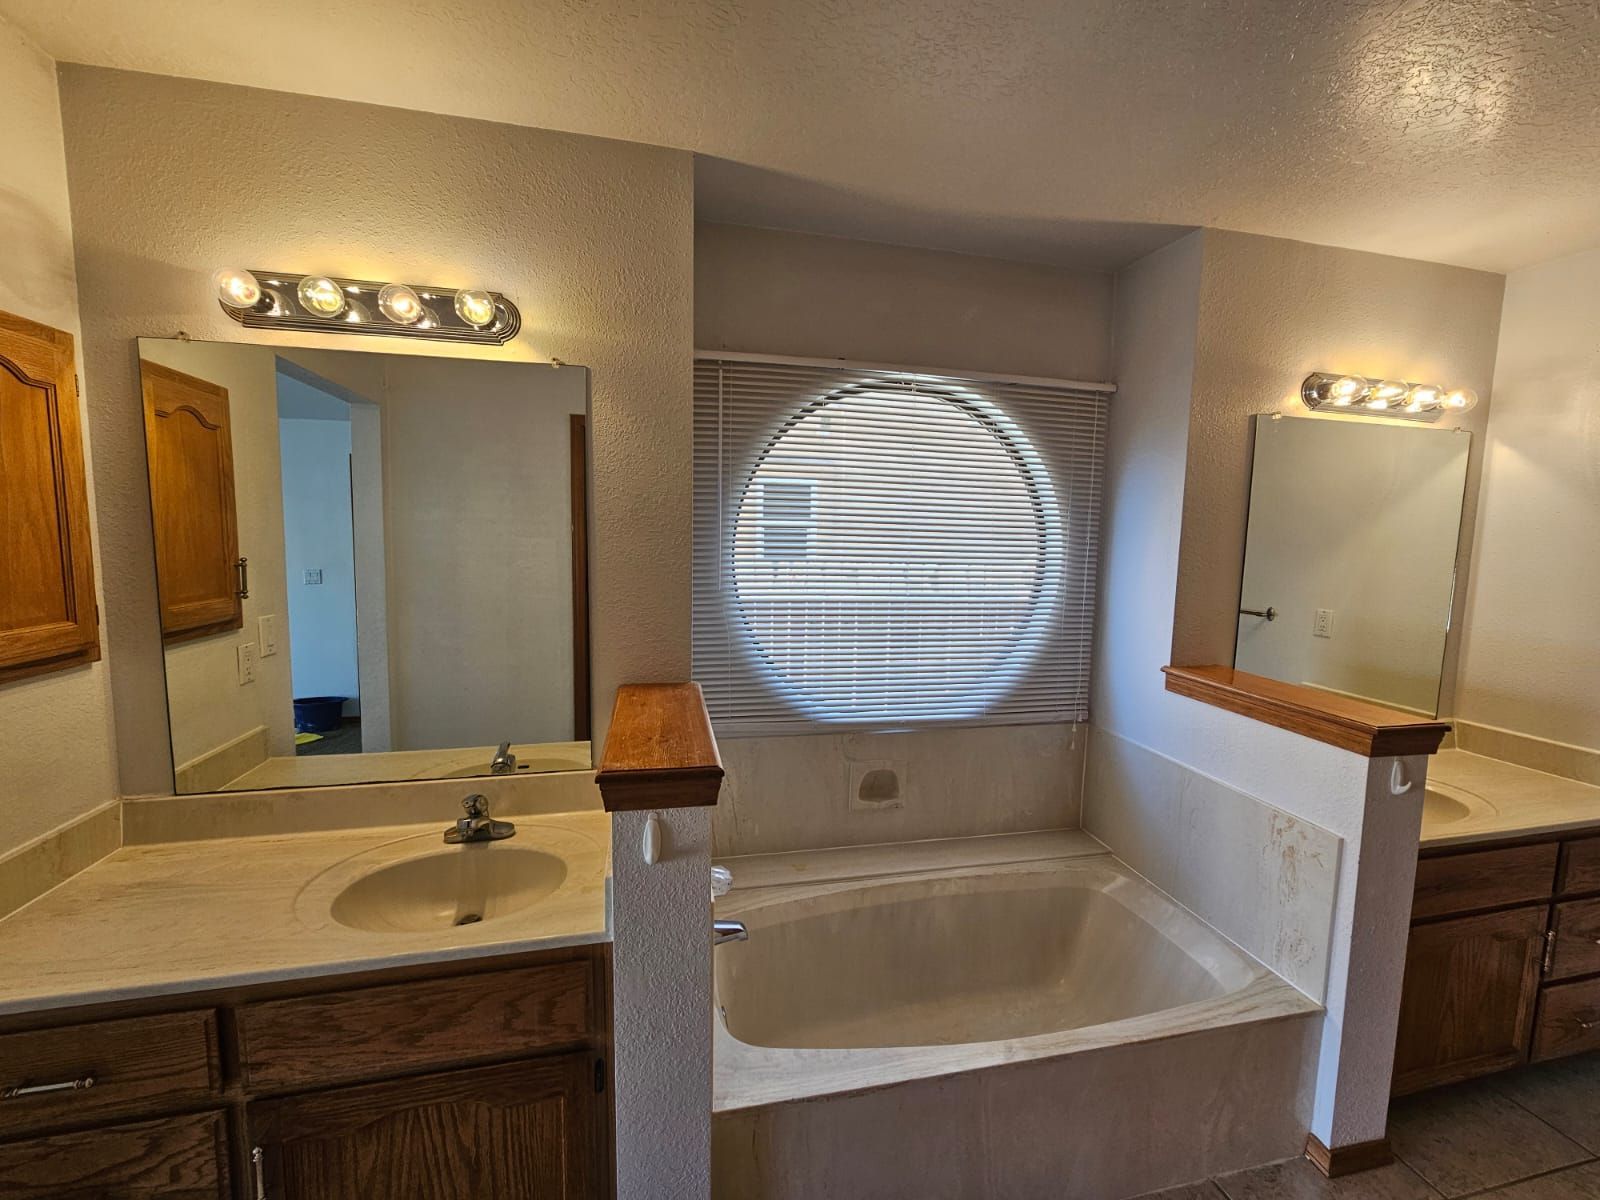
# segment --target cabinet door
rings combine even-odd
[[[10,1200],[224,1200],[229,1195],[225,1120],[221,1113],[212,1112],[118,1125],[85,1131],[0,1144],[0,1195]]]
[[[0,682],[96,661],[100,655],[79,407],[71,335],[0,312],[0,580]]]
[[[147,454],[163,638],[171,643],[242,626],[242,598],[247,586],[239,556],[228,396],[226,388],[147,361],[141,363]]]
[[[1410,932],[1398,1033],[1393,1089],[1397,1095],[1500,1070],[1526,1060],[1544,946],[1547,911],[1546,905],[1416,925]]]
[[[606,1194],[600,1170],[600,1107],[596,1090],[597,1058],[586,1053],[341,1089],[250,1104],[246,1119],[259,1169],[260,1191],[271,1200],[456,1200],[469,1197],[493,1197],[497,1200],[586,1200]]]

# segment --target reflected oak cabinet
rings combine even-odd
[[[609,948],[597,944],[472,964],[446,964],[105,1006],[95,1010],[0,1019],[0,1195],[10,1200],[321,1200],[599,1200],[612,1194],[611,1111],[606,1061],[610,1035]]]
[[[95,662],[101,657],[78,392],[71,334],[0,312],[0,683]]]

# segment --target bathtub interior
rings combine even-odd
[[[719,906],[719,915],[737,915],[752,931],[749,941],[719,947],[715,959],[717,1002],[728,1033],[748,1046],[801,1049],[929,1046],[1001,1041],[1088,1027],[1215,999],[1246,985],[1254,974],[1235,950],[1138,879],[1097,864],[1051,864],[1025,869],[960,873],[809,889],[775,888]]]

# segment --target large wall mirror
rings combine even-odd
[[[139,343],[149,477],[176,791],[188,793],[588,769],[587,374],[584,368],[144,338]]]
[[[1449,626],[1470,439],[1469,432],[1382,424],[1351,418],[1325,419],[1257,416],[1247,542],[1235,659],[1235,668],[1282,681],[1309,685],[1431,717],[1436,715],[1444,649]]]

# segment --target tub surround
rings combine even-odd
[[[1085,827],[1130,866],[1319,1003],[1327,994],[1337,880],[1343,851],[1343,840],[1328,830],[1127,739],[1095,727],[1090,740],[1086,795]]]
[[[766,854],[841,846],[956,838],[1076,827],[1080,824],[1082,775],[1088,726],[1065,724],[983,726],[884,733],[837,733],[719,739],[727,774],[724,799],[714,814],[715,850],[720,856]],[[894,805],[859,807],[853,803],[852,772],[882,766],[895,772],[899,794]]]
[[[608,941],[609,818],[594,811],[544,815],[519,821],[516,839],[499,845],[546,850],[563,858],[567,874],[550,895],[518,912],[471,925],[424,932],[371,932],[340,925],[328,911],[334,893],[361,873],[395,859],[443,850],[442,823],[125,846],[0,921],[0,960],[8,964],[0,985],[0,1015],[292,979],[303,979],[412,964],[472,959]]]

